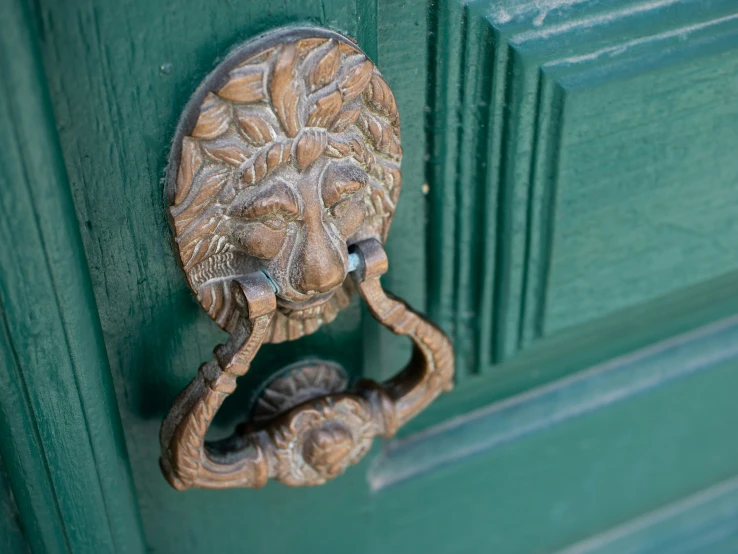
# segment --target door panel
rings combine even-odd
[[[278,7],[258,1],[216,5],[193,0],[186,2],[40,2],[35,7],[35,16],[41,27],[43,55],[111,368],[148,545],[155,551],[201,552],[235,552],[247,547],[256,551],[293,552],[296,543],[317,549],[326,542],[326,522],[335,521],[330,547],[340,552],[367,543],[369,505],[365,466],[323,487],[306,490],[270,486],[250,497],[246,490],[178,494],[166,484],[158,468],[158,429],[174,398],[224,336],[196,303],[173,253],[165,210],[163,176],[169,144],[180,112],[199,81],[232,46],[276,26],[307,23],[333,26],[358,40],[379,65],[396,96],[403,119],[404,188],[387,246],[392,268],[386,285],[423,311],[425,292],[424,178],[424,117],[427,27],[424,4],[413,2],[384,3],[381,10],[366,2],[300,2]],[[215,432],[221,434],[243,418],[243,406],[265,376],[289,362],[308,356],[325,357],[342,363],[350,372],[380,378],[394,374],[411,351],[405,342],[380,332],[355,301],[334,323],[317,334],[288,345],[266,346],[216,421]],[[250,529],[247,540],[242,533],[246,521]]]
[[[652,513],[673,502],[672,512],[661,515],[663,529],[653,531],[653,542],[664,541],[680,530],[664,521],[680,517],[679,500],[711,486],[724,511],[736,508],[723,494],[733,499],[738,448],[727,438],[738,417],[734,394],[738,381],[738,321],[734,318],[597,366],[548,386],[509,399],[393,444],[374,464],[368,481],[377,494],[377,552],[476,552],[552,552],[627,522],[628,529],[619,531],[624,536],[652,525]],[[694,521],[714,507],[712,496],[693,509]],[[694,532],[694,540],[710,540],[712,519]],[[623,552],[647,552],[647,542],[634,548]],[[581,552],[596,552],[595,545],[586,545]],[[686,552],[719,552],[694,549]],[[444,525],[427,525],[442,520]],[[725,532],[733,528],[726,521]]]
[[[734,2],[645,2],[611,1],[578,3],[547,9],[532,2],[477,2],[444,4],[439,13],[437,83],[434,109],[437,162],[431,169],[431,226],[441,229],[431,242],[430,312],[454,333],[463,371],[484,372],[493,364],[508,359],[535,340],[578,325],[591,325],[612,314],[669,295],[679,302],[679,290],[737,270],[734,248],[738,227],[734,217],[738,196],[733,180],[736,171],[735,132],[738,104],[735,94],[738,21]]]
[[[35,88],[13,90],[17,106],[34,89],[52,105],[0,128],[9,144],[28,129],[44,130],[25,141],[29,168],[40,168],[37,146],[62,157],[47,175],[6,164],[0,173],[18,195],[46,181],[55,195],[23,197],[26,217],[2,229],[9,248],[2,269],[23,266],[49,294],[36,317],[51,325],[47,343],[23,339],[23,309],[6,312],[4,353],[22,346],[32,354],[5,365],[27,380],[10,434],[12,441],[1,451],[5,465],[29,428],[49,469],[31,467],[45,496],[17,498],[22,521],[55,521],[34,549],[57,541],[56,550],[187,552],[479,552],[730,552],[737,539],[730,520],[738,510],[738,449],[730,439],[738,417],[733,395],[738,379],[738,277],[738,191],[733,180],[738,168],[738,8],[732,0],[424,1],[220,2],[153,0],[38,0],[20,17],[36,57]],[[192,297],[172,248],[162,181],[177,118],[198,83],[234,45],[280,25],[316,23],[353,36],[381,70],[398,99],[403,135],[403,191],[387,246],[391,270],[382,282],[449,331],[457,348],[458,387],[345,475],[318,488],[292,489],[274,483],[261,490],[172,491],[159,472],[158,430],[174,398],[224,336]],[[235,425],[266,376],[287,363],[313,355],[339,361],[353,374],[386,379],[407,361],[408,343],[379,329],[356,300],[332,325],[294,343],[266,346],[216,420],[216,435]],[[30,284],[19,278],[6,284],[2,302],[26,298]],[[43,380],[52,348],[60,349],[58,380],[53,386]],[[108,382],[111,375],[126,442],[119,436]],[[70,263],[72,297],[54,283]],[[43,513],[44,499],[64,499],[54,513]],[[20,233],[36,243],[24,249],[8,238]],[[129,460],[136,498],[125,491]],[[3,385],[3,405],[18,392]],[[11,488],[17,494],[21,478],[10,474]],[[84,516],[85,496],[96,498]],[[17,263],[16,252],[35,254]],[[86,260],[81,256],[76,217]]]

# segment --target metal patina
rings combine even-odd
[[[376,434],[388,437],[453,383],[453,349],[441,331],[401,301],[385,295],[379,280],[388,267],[383,245],[390,227],[401,188],[401,156],[399,116],[394,96],[375,66],[352,41],[330,30],[301,28],[276,32],[247,43],[225,59],[197,90],[183,115],[174,141],[169,170],[169,202],[176,244],[189,283],[207,314],[232,335],[177,399],[162,427],[162,469],[175,488],[202,487],[262,486],[269,477],[290,485],[314,485],[323,483],[363,457]],[[241,426],[230,439],[206,444],[204,435],[223,401],[236,387],[236,378],[246,372],[261,343],[297,339],[332,321],[357,290],[378,322],[412,339],[416,350],[408,367],[388,383],[363,382],[352,389],[333,372],[304,367],[285,380],[294,398],[283,398],[282,409]]]

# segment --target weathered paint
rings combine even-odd
[[[0,410],[5,440],[0,447],[12,495],[0,498],[13,514],[32,552],[140,551],[167,552],[439,552],[618,552],[666,551],[676,542],[684,552],[728,552],[736,540],[730,522],[738,507],[735,485],[738,455],[732,436],[738,420],[734,314],[738,313],[736,164],[738,9],[732,0],[366,1],[255,2],[38,0],[27,10],[21,2],[0,21],[4,58],[0,131],[7,148],[1,152],[3,264],[4,353]],[[194,87],[231,47],[265,30],[289,24],[321,24],[355,37],[391,83],[401,109],[405,186],[388,245],[391,269],[386,285],[431,315],[456,338],[460,376],[456,391],[432,405],[394,445],[320,488],[176,492],[168,488],[157,468],[159,424],[174,397],[222,336],[191,296],[171,249],[161,180],[175,122]],[[284,363],[312,355],[331,357],[357,374],[386,377],[404,362],[409,345],[382,334],[356,303],[326,330],[293,344],[268,348],[218,421],[221,431],[237,420],[264,376]],[[119,433],[111,376],[126,441]]]

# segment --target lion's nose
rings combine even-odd
[[[293,287],[304,294],[328,292],[342,284],[346,276],[344,259],[321,225],[318,229],[308,227],[305,235],[300,245],[295,259],[292,265],[291,279]]]

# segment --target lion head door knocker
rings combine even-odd
[[[453,384],[453,348],[444,333],[400,300],[385,293],[379,281],[388,264],[383,245],[393,217],[401,186],[399,114],[392,91],[376,68],[353,42],[334,32],[314,27],[277,31],[245,44],[228,56],[200,86],[182,116],[173,145],[168,176],[170,212],[177,245],[187,280],[206,312],[231,335],[176,399],[161,428],[162,470],[174,488],[261,487],[270,477],[292,486],[323,484],[363,457],[376,435],[388,437]],[[297,339],[332,321],[357,291],[375,318],[395,333],[408,336],[414,343],[413,359],[396,377],[382,384],[363,380],[351,389],[341,368],[328,362],[301,363],[267,387],[250,422],[239,426],[229,439],[206,443],[204,435],[225,398],[236,389],[236,378],[245,373],[262,343]]]

